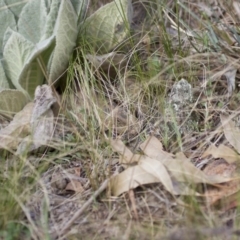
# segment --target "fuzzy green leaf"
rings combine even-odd
[[[25,106],[28,101],[28,100],[24,94],[23,93],[23,92],[13,89],[4,89],[0,90],[0,114],[7,115],[5,116],[10,116],[20,111]]]
[[[44,73],[42,70],[41,65],[46,66],[55,44],[54,37],[49,38],[35,45],[16,32],[13,32],[6,44],[3,52],[4,58],[4,65],[7,77],[11,80],[13,84],[18,90],[22,91],[27,95],[33,97],[35,88],[39,85],[43,83],[44,77]]]
[[[54,34],[54,30],[56,22],[57,17],[58,15],[60,4],[61,2],[58,0],[53,0],[51,1],[50,10],[48,14],[46,19],[46,23],[44,28],[44,32],[41,38],[41,40],[44,40],[50,37]]]
[[[83,30],[79,33],[82,34],[85,30],[85,36],[86,40],[94,49],[99,51],[102,53],[106,53],[114,48],[126,38],[128,33],[129,27],[132,17],[132,5],[130,0],[116,0],[102,7],[89,17],[86,20],[83,26]],[[81,34],[79,36],[81,39]]]
[[[14,32],[16,32],[10,28],[7,28],[3,36],[2,49],[2,51],[5,47],[6,43],[12,34]]]
[[[52,83],[59,78],[66,69],[68,65],[69,58],[71,54],[76,43],[77,36],[78,32],[77,31],[77,16],[73,7],[70,0],[62,1],[59,10],[58,17],[56,23],[55,31],[56,41],[56,46],[54,50],[53,55],[51,59],[50,68],[49,82]]]
[[[4,0],[6,4],[10,10],[14,15],[16,20],[18,19],[22,10],[22,9],[29,0]]]
[[[5,71],[7,77],[11,80],[13,84],[17,89],[26,93],[23,88],[19,83],[19,77],[24,66],[34,49],[34,44],[27,40],[17,32],[12,32],[12,33],[6,44],[4,49],[3,52],[4,59],[3,64]]]
[[[2,61],[0,59],[0,89],[10,88],[9,87],[9,86],[5,73],[2,65]]]
[[[48,80],[48,76],[47,65],[55,46],[55,37],[53,36],[37,44],[34,50],[28,60],[25,64],[19,77],[19,83],[28,93],[32,98],[34,95],[35,90],[37,86],[43,84],[45,76]]]
[[[47,16],[47,9],[45,3],[45,1],[41,0],[30,0],[23,8],[18,21],[18,32],[28,40],[29,40],[34,43],[38,43],[40,41],[41,37],[43,34]]]
[[[78,23],[80,23],[83,19],[85,15],[87,8],[88,4],[88,0],[71,0],[71,2],[73,6],[78,17]]]
[[[16,29],[16,22],[13,13],[9,10],[7,5],[6,5],[4,1],[0,1],[0,54],[2,53],[2,49],[3,41],[4,34],[7,28],[9,27],[13,29]]]

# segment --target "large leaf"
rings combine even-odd
[[[47,13],[46,5],[44,0],[30,0],[23,8],[18,21],[18,32],[28,40],[29,40],[34,43],[38,43],[40,41],[42,34],[43,36],[44,28],[46,23]]]
[[[19,77],[19,83],[28,93],[32,98],[34,94],[34,92],[37,86],[43,84],[44,78],[48,79],[48,75],[47,66],[49,60],[55,46],[55,37],[53,36],[37,44],[34,50],[28,60],[25,64]]]
[[[57,17],[58,17],[59,9],[61,2],[62,1],[56,0],[52,0],[50,6],[49,3],[45,0],[46,7],[47,6],[48,6],[50,10],[47,15],[47,18],[44,30],[44,33],[41,39],[43,40],[53,35]],[[83,18],[86,12],[88,3],[88,0],[70,0],[77,16],[78,16],[78,22],[80,22]]]
[[[5,89],[9,88],[9,85],[6,77],[5,74],[2,64],[2,62],[0,59],[0,89]]]
[[[3,37],[2,48],[3,49],[4,49],[6,44],[8,40],[12,34],[12,33],[17,32],[12,29],[8,27],[5,32]]]
[[[22,10],[22,9],[29,0],[4,0],[6,4],[11,11],[14,15],[16,20],[18,19]]]
[[[19,90],[25,92],[25,94],[27,94],[19,83],[19,77],[24,66],[33,51],[34,47],[34,44],[27,40],[18,33],[17,32],[13,32],[7,42],[5,46],[3,51],[4,61],[4,66],[5,72],[7,76],[12,82],[15,87]]]
[[[54,37],[49,38],[35,45],[25,39],[18,33],[14,32],[9,39],[4,49],[4,64],[7,76],[12,82],[15,87],[19,90],[23,91],[27,95],[33,96],[36,86],[41,85],[44,79],[44,67],[46,66],[55,44]]]
[[[69,58],[71,54],[76,43],[77,35],[78,34],[77,29],[77,16],[74,10],[70,0],[61,1],[55,30],[56,42],[56,46],[54,50],[53,56],[51,60],[49,73],[49,82],[51,83],[58,79],[61,75],[66,69],[68,65]]]
[[[139,146],[146,155],[140,155],[134,154],[125,146],[121,140],[112,140],[111,144],[114,150],[118,152],[122,157],[118,161],[128,168],[119,174],[111,178],[110,184],[113,195],[118,195],[131,189],[146,184],[158,182],[161,182],[170,193],[180,195],[198,195],[200,194],[191,188],[191,184],[203,183],[212,184],[228,182],[232,180],[232,176],[224,176],[216,174],[212,175],[208,175],[204,172],[194,166],[190,161],[183,153],[178,153],[175,155],[164,151],[161,142],[155,137],[151,136]]]
[[[87,8],[88,4],[89,1],[87,0],[71,0],[71,2],[76,13],[78,17],[78,23],[80,23],[83,19],[86,13]]]
[[[107,53],[115,47],[124,40],[127,36],[129,29],[129,25],[131,21],[132,17],[132,5],[130,0],[116,0],[102,7],[89,17],[86,20],[83,27],[83,31],[85,31],[85,36],[86,40],[95,50],[99,50],[102,53]],[[79,37],[84,33],[81,31]]]
[[[44,33],[42,36],[41,40],[44,40],[49,37],[53,35],[55,30],[56,22],[57,17],[58,17],[61,1],[57,0],[51,0],[49,4],[49,1],[45,0],[45,2],[47,9],[47,16],[46,23],[44,27]],[[78,16],[78,23],[82,21],[85,15],[87,9],[88,1],[89,0],[70,0],[77,16]],[[48,10],[49,8],[49,12]]]
[[[146,155],[159,161],[163,163],[165,166],[177,180],[181,182],[196,183],[204,183],[213,184],[225,182],[230,180],[230,179],[219,176],[207,176],[204,172],[197,168],[182,154],[177,154],[174,159],[174,155],[171,154],[164,151],[161,142],[155,137],[151,136],[143,143],[142,143],[140,147]]]
[[[9,27],[13,29],[16,29],[16,22],[13,14],[8,8],[4,1],[2,1],[4,0],[0,1],[0,54],[2,53],[3,37],[6,30]]]
[[[56,20],[58,15],[60,4],[61,2],[58,0],[53,0],[51,1],[50,10],[48,14],[46,19],[46,23],[44,27],[44,32],[41,38],[41,41],[46,39],[50,37],[54,34],[54,29],[56,24]]]
[[[168,191],[175,195],[188,195],[190,194],[199,195],[190,188],[186,184],[178,182],[172,178],[164,164],[156,159],[148,157],[143,155],[133,154],[124,144],[121,140],[117,139],[115,140],[111,140],[111,144],[114,150],[122,156],[119,160],[120,163],[127,167],[127,169],[119,174],[113,177],[110,182],[111,188],[113,195],[118,196],[124,192],[142,185],[147,184],[161,182],[165,187]],[[135,166],[132,165],[135,164]]]
[[[2,89],[4,90],[0,90],[0,114],[7,115],[5,116],[10,116],[18,112],[25,106],[28,101],[28,100],[24,94],[20,91],[13,89]]]

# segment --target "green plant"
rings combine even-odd
[[[104,49],[107,53],[111,50],[125,38],[127,34],[128,21],[131,17],[131,1],[127,0],[118,0],[103,7],[93,14],[82,24],[87,8],[87,0],[78,1],[74,0],[59,1],[55,0],[50,1],[44,0],[31,0],[23,4],[14,11],[11,8],[18,0],[9,2],[1,1],[0,8],[1,31],[0,38],[0,45],[2,45],[0,52],[1,59],[0,66],[0,97],[2,100],[0,103],[0,112],[7,114],[19,111],[33,96],[35,88],[43,83],[45,79],[51,84],[55,83],[65,71],[74,48],[78,44],[82,44],[82,35],[93,48]]]
[[[78,32],[77,30],[78,26],[79,18],[81,19],[81,13],[86,11],[86,3],[82,0],[80,5],[78,1],[57,1],[33,0],[27,2],[23,8],[18,13],[19,15],[17,21],[13,13],[3,0],[1,4],[0,19],[7,18],[3,26],[0,41],[2,45],[1,53],[2,57],[0,67],[1,80],[0,85],[0,95],[2,100],[0,105],[1,111],[19,111],[25,105],[27,101],[33,97],[34,91],[37,86],[42,84],[45,77],[51,83],[55,82],[67,67],[69,58],[74,48]],[[9,104],[8,95],[14,96],[14,103],[18,102],[19,105]],[[10,90],[12,86],[17,90]],[[12,105],[16,106],[12,110]]]

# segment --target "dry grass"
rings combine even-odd
[[[238,50],[240,36],[233,38],[238,32],[237,24],[240,20],[233,5],[218,0],[219,9],[225,8],[221,15],[206,11],[214,8],[214,3],[209,7],[209,1],[162,1],[133,1],[135,12],[131,32],[121,48],[125,55],[125,62],[120,69],[112,69],[108,71],[93,68],[86,58],[87,49],[79,48],[74,52],[75,59],[70,64],[67,74],[67,82],[65,90],[61,94],[61,117],[59,116],[56,127],[59,135],[56,142],[45,151],[20,159],[9,153],[3,151],[0,156],[5,160],[0,162],[0,239],[53,239],[57,236],[61,239],[224,239],[238,239],[239,215],[238,208],[231,212],[214,208],[205,204],[203,199],[195,197],[172,196],[159,184],[146,185],[117,197],[112,197],[105,185],[105,190],[92,199],[93,193],[98,190],[102,183],[111,176],[123,170],[109,144],[111,138],[121,138],[132,151],[138,152],[140,143],[150,135],[156,135],[161,141],[166,151],[173,153],[183,151],[196,165],[202,153],[211,142],[217,144],[225,141],[224,137],[216,132],[220,124],[219,116],[220,112],[239,113],[238,71],[236,77],[237,88],[229,98],[227,90],[227,81],[224,75],[230,66],[239,69]],[[185,109],[186,113],[180,121],[166,111],[169,95],[174,83],[183,78],[191,84],[193,91],[193,100]],[[83,194],[64,190],[68,176],[65,171],[72,168],[80,168],[80,176],[85,185]],[[70,231],[62,231],[79,209],[83,210],[71,225]],[[90,12],[99,7],[103,2],[90,3]],[[120,110],[113,117],[113,111],[117,106]],[[220,23],[228,30],[228,38]],[[83,205],[90,199],[88,206]],[[206,8],[203,12],[199,6]]]

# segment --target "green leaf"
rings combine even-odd
[[[6,48],[5,47],[6,43],[12,34],[12,33],[16,32],[10,28],[7,28],[7,29],[4,34],[3,39],[2,49]]]
[[[38,85],[42,85],[44,81],[44,78],[48,79],[48,75],[47,68],[48,62],[53,51],[55,46],[55,37],[53,36],[37,44],[34,50],[28,60],[25,64],[19,77],[19,83],[28,93],[32,98],[34,95],[35,90]]]
[[[49,13],[51,5],[53,1],[54,0],[44,0],[46,8],[47,8],[47,13]]]
[[[10,116],[22,110],[22,109],[26,104],[28,101],[28,100],[24,94],[20,91],[13,89],[4,89],[0,90],[0,114],[7,115],[5,116]]]
[[[49,68],[49,82],[52,83],[60,77],[62,73],[66,70],[70,56],[76,43],[77,35],[78,34],[77,27],[77,16],[74,10],[70,0],[61,1],[61,3],[59,10],[58,17],[56,23],[55,32],[56,40],[56,44]]]
[[[16,29],[16,22],[13,14],[8,8],[8,7],[3,0],[1,1],[0,2],[0,54],[2,53],[2,49],[3,41],[4,34],[8,27],[13,28],[11,29]]]
[[[78,17],[78,23],[80,23],[84,18],[87,10],[88,2],[90,1],[86,0],[71,0],[71,2],[76,13]]]
[[[34,48],[34,44],[27,40],[22,36],[18,33],[13,31],[5,46],[3,51],[3,55],[4,59],[3,64],[5,71],[6,75],[12,82],[15,87],[19,90],[25,92],[26,95],[27,93],[19,83],[18,81],[22,70],[25,64],[29,58]]]
[[[114,48],[126,38],[128,33],[129,27],[132,17],[132,5],[130,0],[116,0],[102,7],[89,17],[86,20],[83,26],[83,31],[81,31],[79,36],[80,38],[85,30],[85,37],[87,42],[96,50],[100,51],[100,53],[106,53]]]
[[[35,45],[14,31],[6,44],[3,55],[4,55],[4,65],[7,77],[11,80],[13,84],[18,90],[23,91],[25,95],[33,97],[36,86],[42,84],[44,79],[44,68],[46,68],[47,63],[54,48],[55,44],[54,37],[49,38]]]
[[[22,10],[22,9],[29,0],[4,0],[6,4],[10,10],[14,15],[16,20],[18,19]]]
[[[2,50],[4,49],[6,44],[8,40],[12,34],[14,32],[16,32],[10,28],[7,28],[7,29],[4,34],[3,37]]]
[[[51,1],[50,10],[47,16],[46,21],[46,22],[43,35],[42,34],[41,40],[44,40],[50,37],[54,34],[54,30],[56,22],[56,20],[58,15],[60,4],[61,2],[58,0],[53,0]]]
[[[23,8],[18,21],[18,32],[28,40],[29,40],[34,43],[38,43],[40,41],[41,37],[43,34],[47,16],[47,9],[45,3],[45,1],[41,0],[30,0]]]
[[[8,80],[7,80],[2,64],[2,60],[0,60],[0,89],[10,88],[9,87]]]

